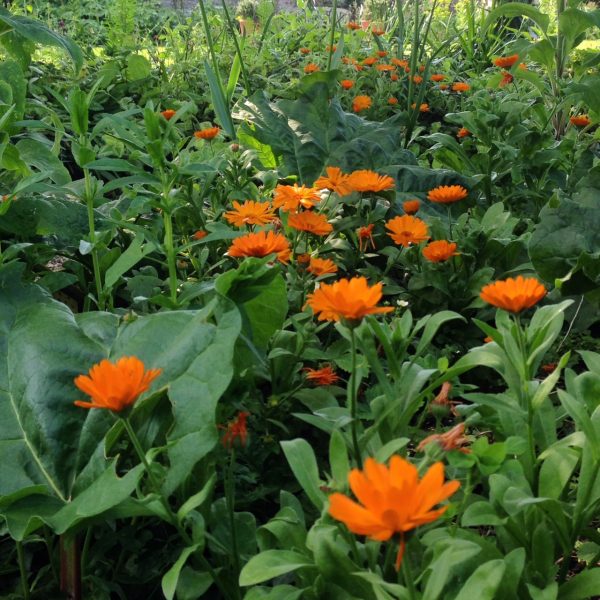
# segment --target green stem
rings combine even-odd
[[[357,358],[356,337],[354,328],[350,328],[351,346],[351,369],[349,381],[349,396],[351,415],[351,432],[355,458],[358,468],[362,470],[362,458],[358,438],[357,396],[356,381],[356,368]]]
[[[175,303],[177,300],[177,290],[178,286],[175,254],[173,236],[173,232],[172,217],[170,211],[164,210],[163,215],[165,234],[164,243],[167,256],[169,275],[170,298]]]
[[[90,241],[92,248],[91,252],[96,291],[97,301],[99,310],[104,310],[104,295],[99,264],[98,254],[96,246],[96,237],[94,217],[94,193],[92,189],[91,177],[88,169],[84,169],[85,195],[85,199],[87,210],[89,234]]]
[[[20,575],[23,597],[25,600],[29,600],[30,596],[29,583],[28,585],[27,573],[24,556],[23,545],[23,541],[16,541],[16,546],[18,563]]]
[[[337,0],[334,0],[333,3],[331,23],[330,46],[328,55],[327,72],[331,70],[332,57],[334,50],[333,51],[335,32],[337,17]]]
[[[251,93],[251,89],[242,54],[240,46],[238,42],[238,36],[233,26],[225,0],[222,0],[222,4],[227,23],[234,42],[236,52],[239,58],[240,62],[240,67],[247,95],[250,96],[252,92]]]
[[[415,587],[413,578],[409,563],[409,557],[405,557],[405,558],[402,562],[401,568],[402,578],[406,587],[408,592],[408,596],[409,600],[417,600],[417,592]]]

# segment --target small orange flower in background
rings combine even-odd
[[[553,362],[552,363],[548,363],[541,366],[541,369],[544,373],[549,374],[553,373],[556,369],[557,367],[557,363]]]
[[[499,87],[501,88],[506,86],[513,82],[514,78],[512,74],[507,71],[502,71],[502,78],[500,82],[499,83]]]
[[[503,57],[499,57],[493,60],[494,65],[501,68],[511,68],[519,59],[519,54],[514,54],[509,56]]]
[[[428,261],[436,263],[446,261],[453,256],[456,256],[460,253],[456,252],[457,244],[443,240],[437,240],[429,243],[422,251],[423,255]]]
[[[392,73],[390,76],[390,80],[393,81],[398,81],[399,77],[396,73]]]
[[[431,111],[430,110],[429,105],[426,103],[421,103],[419,106],[419,111],[423,113]],[[412,103],[411,106],[412,110],[416,108],[416,103]]]
[[[526,63],[520,63],[519,65],[519,69],[524,70],[522,71],[527,71],[528,69]]]
[[[393,65],[403,68],[407,68],[408,66],[408,61],[403,59],[393,58],[391,58],[390,61]]]
[[[387,51],[383,51],[379,50],[381,51],[377,51],[377,55],[381,58],[385,57],[389,54],[388,53]]]
[[[331,365],[327,365],[319,369],[305,368],[306,376],[307,379],[316,385],[327,386],[332,385],[340,380],[340,377],[336,374]]]
[[[393,106],[398,104],[398,99],[394,97],[390,97],[388,100],[388,104]]]
[[[300,207],[307,209],[314,207],[316,203],[320,202],[321,198],[318,189],[314,187],[299,186],[295,183],[293,186],[287,185],[278,185],[275,189],[273,201],[273,205],[276,209],[280,208],[285,212],[297,212]]]
[[[435,521],[446,511],[447,507],[433,508],[454,494],[460,486],[460,482],[456,480],[444,482],[444,465],[440,462],[434,463],[420,480],[416,466],[399,456],[393,455],[388,467],[372,458],[366,458],[364,470],[354,469],[349,473],[349,486],[359,502],[357,503],[341,493],[335,493],[329,496],[329,514],[335,519],[343,522],[351,532],[360,535],[365,535],[377,541],[387,541],[396,533],[400,534],[400,545],[395,564],[397,571],[400,567],[405,547],[404,534],[421,525]]]
[[[440,84],[439,87],[439,89],[443,91],[447,90],[449,86],[446,84]]]
[[[372,234],[374,228],[374,224],[369,224],[369,225],[361,227],[357,230],[357,235],[359,242],[359,251],[363,252],[367,250],[369,243],[371,244],[372,249],[375,249],[375,245]]]
[[[438,443],[442,450],[447,452],[448,451],[457,450],[465,454],[471,453],[471,449],[464,447],[470,443],[469,439],[464,436],[465,430],[465,423],[460,423],[443,434],[433,434],[428,436],[421,441],[417,447],[417,451],[423,451],[426,446],[431,443],[434,442]]]
[[[408,247],[412,244],[418,244],[429,239],[427,224],[419,218],[409,215],[405,215],[395,217],[386,223],[386,227],[389,231],[389,235],[395,243],[404,247]]]
[[[467,129],[463,127],[461,128],[460,128],[456,135],[457,138],[463,138],[471,135],[471,132]]]
[[[358,113],[362,111],[370,108],[372,104],[372,101],[370,97],[365,95],[359,95],[354,98],[352,107],[354,112]]]
[[[228,423],[226,427],[218,426],[226,431],[221,440],[222,445],[226,449],[231,450],[238,439],[240,447],[246,447],[248,441],[247,418],[251,414],[245,411],[240,411],[236,419]]]
[[[470,89],[470,85],[464,82],[457,82],[452,85],[452,91],[459,92],[459,93],[469,91]]]
[[[356,277],[352,279],[342,279],[332,284],[322,284],[313,293],[309,294],[306,305],[311,307],[319,321],[338,321],[342,319],[352,322],[358,321],[370,314],[379,314],[393,311],[394,307],[378,307],[377,303],[381,300],[383,284],[381,282],[369,287],[366,277]]]
[[[582,115],[571,116],[569,120],[571,124],[580,127],[585,127],[591,124],[591,120],[588,115],[584,114],[580,114]]]
[[[452,185],[450,186],[439,186],[428,192],[428,200],[437,203],[450,204],[462,200],[468,196],[468,191],[463,187],[459,185]]]
[[[404,211],[407,215],[414,215],[419,211],[420,207],[420,200],[416,199],[414,200],[410,200],[403,202],[402,206]]]
[[[198,139],[209,140],[213,139],[218,135],[221,130],[219,127],[210,127],[212,128],[207,128],[194,132],[194,136]]]
[[[485,342],[483,343],[489,343],[493,342],[493,338],[489,336],[486,336],[483,341]]]
[[[304,266],[309,264],[311,260],[311,255],[307,253],[303,253],[296,256],[296,260],[299,265]]]
[[[349,90],[350,89],[354,86],[354,82],[352,80],[344,79],[345,80],[341,80],[340,83],[341,87],[345,90]]]
[[[381,35],[385,34],[385,30],[380,28],[374,27],[371,30],[372,34],[376,36],[381,36]]]
[[[354,191],[361,192],[379,192],[391,189],[395,186],[395,182],[392,177],[385,175],[381,175],[373,171],[367,170],[360,170],[352,172],[349,176],[348,182]]]
[[[242,227],[245,225],[265,225],[273,221],[276,217],[275,213],[268,202],[257,202],[248,200],[241,204],[237,201],[233,201],[233,210],[224,213],[225,219],[230,223],[238,227]]]
[[[352,30],[356,30],[360,29],[360,25],[358,23],[354,22],[350,22],[345,26],[349,29]]]
[[[79,375],[74,379],[74,383],[77,388],[91,397],[92,402],[87,402],[78,400],[73,403],[77,406],[90,409],[97,408],[120,412],[134,404],[140,395],[148,390],[153,380],[161,374],[162,369],[151,369],[146,372],[144,363],[135,356],[120,358],[115,364],[106,359],[91,367],[88,375]]]
[[[378,58],[376,57],[368,57],[362,61],[362,64],[366,66],[371,66],[378,62]]]
[[[447,77],[443,74],[433,74],[432,76],[431,74],[430,80],[434,82],[440,82],[442,81]]]
[[[303,47],[299,49],[300,53],[306,55],[311,53],[311,52],[310,48],[304,47]]]
[[[166,109],[160,113],[167,121],[171,119],[176,113],[176,111],[172,109]]]
[[[304,72],[308,74],[311,73],[316,72],[320,70],[318,65],[314,63],[308,63],[304,68]]]
[[[325,49],[327,53],[328,52],[335,52],[337,49],[337,45],[332,45],[334,46],[328,45],[327,45]]]
[[[228,255],[232,257],[264,257],[273,254],[277,254],[277,259],[283,263],[288,263],[291,253],[288,240],[283,235],[272,232],[258,231],[260,232],[251,233],[235,238],[228,250]]]
[[[310,257],[310,264],[307,271],[318,277],[327,274],[332,274],[338,272],[338,267],[332,260],[328,259],[321,259],[314,257]]]
[[[423,77],[422,77],[419,75],[414,75],[412,79],[415,84],[421,84],[423,81]]]
[[[198,230],[192,236],[194,240],[201,240],[207,236],[208,234],[208,232],[204,230]]]
[[[535,278],[525,278],[519,275],[516,279],[510,278],[485,285],[480,294],[481,299],[494,306],[513,313],[519,313],[524,310],[532,307],[545,297],[547,291],[543,285]]]
[[[425,71],[425,67],[424,65],[420,65],[419,68],[419,72],[423,73]]]
[[[396,70],[396,67],[392,65],[386,64],[375,65],[375,69],[380,72],[391,72]]]
[[[349,183],[349,175],[342,173],[341,169],[337,167],[326,167],[326,176],[319,177],[313,184],[314,188],[321,189],[327,189],[332,191],[342,197],[350,194],[353,192],[353,188]]]
[[[290,214],[288,221],[288,224],[291,228],[302,231],[306,231],[315,235],[322,236],[327,235],[333,231],[333,226],[327,221],[327,217],[323,214],[310,211],[303,212]]]

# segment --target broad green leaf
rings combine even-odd
[[[116,284],[120,277],[126,273],[148,254],[155,250],[154,244],[149,243],[143,244],[144,240],[142,235],[137,235],[128,247],[111,266],[106,272],[105,277],[105,287],[110,289]]]
[[[331,435],[329,447],[329,459],[332,477],[338,486],[345,485],[350,470],[350,466],[348,456],[348,451],[345,439],[339,429],[335,429]]]
[[[511,2],[509,3],[500,5],[489,13],[483,26],[483,32],[485,32],[492,26],[496,24],[501,17],[518,17],[522,16],[527,17],[536,23],[544,33],[547,31],[550,20],[548,16],[529,4],[517,2]]]
[[[597,595],[600,588],[600,567],[590,569],[586,570],[574,576],[559,588],[559,596],[560,600],[587,600]]]
[[[218,119],[224,131],[231,139],[235,139],[236,135],[229,104],[225,95],[220,77],[220,75],[215,73],[209,62],[205,60],[204,63],[205,70],[211,94],[212,103]]]
[[[144,56],[137,54],[130,54],[127,58],[127,66],[126,70],[127,78],[131,81],[135,81],[147,78],[151,75],[152,71],[150,62]]]
[[[325,494],[321,491],[320,487],[322,483],[319,478],[317,461],[313,449],[307,441],[301,438],[294,439],[296,440],[282,441],[281,444],[282,448],[294,475],[304,491],[316,508],[322,510],[325,500]]]
[[[493,600],[506,569],[505,561],[501,559],[497,559],[485,563],[479,566],[470,576],[454,600],[471,600],[476,597],[479,600]]]
[[[164,575],[162,579],[161,585],[164,596],[167,600],[171,600],[174,598],[181,571],[190,555],[197,551],[199,547],[199,543],[193,546],[184,548],[177,560],[169,570]]]
[[[69,172],[64,166],[61,160],[51,152],[48,146],[37,140],[31,139],[23,139],[16,144],[20,157],[30,168],[35,167],[38,171],[47,173],[48,178],[58,185],[64,185],[71,182],[71,178]]]
[[[287,573],[294,571],[300,568],[312,566],[312,562],[304,555],[297,552],[284,550],[268,550],[251,558],[249,562],[244,566],[240,574],[239,584],[242,586],[248,586],[264,582]]]

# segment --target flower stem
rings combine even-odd
[[[408,595],[409,600],[416,600],[417,596],[417,592],[415,586],[408,559],[401,562],[401,568],[402,578],[407,589]]]
[[[241,569],[240,564],[236,530],[235,523],[235,480],[234,476],[235,462],[235,448],[232,448],[231,451],[229,465],[226,472],[225,487],[226,500],[231,536],[233,565],[235,572],[235,580],[238,581]],[[236,597],[241,598],[240,593],[239,586],[236,586]]]
[[[349,395],[351,415],[351,430],[352,440],[356,462],[359,469],[362,469],[362,460],[358,437],[357,425],[358,427],[357,409],[356,369],[357,356],[356,339],[354,328],[350,328],[351,346],[351,369],[349,381]]]
[[[27,573],[24,556],[23,547],[23,541],[16,541],[17,558],[20,574],[21,583],[23,595],[24,600],[29,600],[30,596],[30,592],[27,577]]]
[[[163,215],[165,234],[164,243],[167,256],[169,275],[170,299],[175,303],[177,300],[177,286],[178,288],[176,265],[173,235],[172,217],[170,211],[164,210]]]
[[[96,246],[96,237],[94,217],[94,193],[92,189],[91,177],[88,169],[84,169],[85,195],[85,199],[87,210],[89,235],[90,243],[92,247],[91,253],[96,291],[97,301],[99,310],[104,310],[104,297],[97,249]]]

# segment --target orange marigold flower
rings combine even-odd
[[[337,167],[326,167],[326,171],[327,175],[319,177],[313,184],[314,188],[321,189],[327,189],[333,191],[340,196],[345,196],[352,193],[353,189],[349,182],[349,175],[342,173],[341,169]]]
[[[390,76],[390,80],[393,81],[398,81],[399,77],[396,73],[392,73]]]
[[[363,60],[363,65],[367,66],[371,66],[378,62],[378,58],[376,57],[369,57]]]
[[[160,113],[167,121],[171,119],[176,113],[176,111],[172,109],[166,109]]]
[[[303,47],[299,49],[300,53],[306,55],[310,53],[312,53],[311,52],[310,48],[304,47]]]
[[[457,450],[465,454],[469,454],[472,451],[464,446],[470,443],[469,439],[464,436],[465,428],[465,423],[459,423],[451,429],[442,434],[433,434],[428,436],[421,441],[417,447],[417,451],[423,451],[426,446],[431,443],[434,442],[438,443],[443,451],[448,451]]]
[[[404,211],[407,215],[414,215],[419,211],[420,207],[420,200],[417,199],[413,200],[404,201],[402,206]]]
[[[204,238],[208,235],[208,232],[204,230],[198,230],[192,236],[194,240],[200,240]]]
[[[288,263],[291,253],[288,240],[283,235],[272,232],[259,231],[254,233],[249,233],[234,239],[228,250],[228,255],[234,257],[264,257],[273,254],[277,254],[277,259],[283,263]]]
[[[396,244],[407,247],[413,244],[418,244],[429,239],[427,224],[419,218],[409,215],[404,215],[395,217],[386,223],[386,227],[391,233],[388,234]]]
[[[333,261],[329,259],[321,259],[314,257],[310,257],[310,265],[306,270],[316,276],[323,276],[321,275],[336,273],[338,269],[337,265]]]
[[[457,82],[452,85],[452,91],[459,92],[465,92],[470,90],[470,85],[465,82]]]
[[[434,82],[440,82],[442,81],[447,77],[443,74],[433,74],[432,76],[431,74],[430,80]]]
[[[580,127],[585,127],[591,124],[591,120],[587,114],[580,114],[582,115],[571,116],[569,120],[571,124]]]
[[[345,79],[340,81],[340,84],[343,89],[347,90],[351,89],[354,85],[354,82],[351,80]]]
[[[388,104],[393,106],[398,104],[398,99],[394,97],[390,97],[388,100]]]
[[[407,68],[408,66],[408,61],[403,59],[393,58],[391,58],[390,61],[393,65],[403,68]]]
[[[325,50],[327,51],[325,52],[335,52],[337,49],[337,45],[332,45],[334,46],[328,45],[327,45]]]
[[[501,68],[510,68],[517,62],[519,58],[519,54],[514,54],[509,56],[503,57],[499,57],[493,60],[494,65]]]
[[[545,297],[547,291],[543,285],[535,278],[525,278],[519,275],[516,279],[510,278],[485,285],[479,296],[486,302],[498,308],[514,313],[519,313],[524,310],[532,307]]]
[[[433,522],[445,512],[446,506],[436,509],[434,507],[454,494],[460,486],[460,482],[456,480],[444,482],[444,465],[440,462],[434,463],[420,480],[416,466],[399,456],[395,455],[391,457],[389,467],[371,458],[366,459],[363,471],[354,468],[349,475],[349,486],[359,502],[354,501],[339,492],[329,496],[329,513],[333,518],[343,522],[351,532],[360,535],[365,535],[377,541],[387,541],[396,533],[400,533],[400,544],[395,563],[396,571],[400,568],[405,546],[404,534],[418,526]]]
[[[245,225],[265,225],[273,221],[276,217],[275,213],[268,202],[256,202],[251,200],[247,200],[242,204],[233,200],[233,205],[234,209],[223,214],[227,221],[237,227],[241,227]]]
[[[79,375],[74,379],[74,383],[77,388],[91,397],[92,402],[75,401],[75,405],[90,409],[97,408],[120,412],[134,404],[140,395],[148,390],[153,380],[161,374],[162,369],[151,369],[146,371],[143,361],[134,356],[120,358],[115,364],[105,359],[91,367],[88,375]]]
[[[370,108],[372,104],[372,101],[370,97],[365,95],[359,95],[354,98],[353,103],[353,111],[357,113]]]
[[[359,251],[363,252],[367,250],[369,243],[370,243],[372,248],[375,249],[375,245],[374,240],[372,234],[374,228],[374,224],[369,224],[369,225],[361,227],[357,230],[357,234],[359,243]]]
[[[456,250],[458,244],[442,240],[430,242],[426,247],[423,248],[422,252],[424,256],[428,261],[437,263],[446,261],[450,258],[459,254]]]
[[[381,35],[385,34],[385,30],[380,28],[374,27],[371,30],[372,34],[376,36],[381,36]]]
[[[303,253],[296,256],[296,260],[298,264],[302,266],[307,265],[310,263],[311,259],[311,255],[307,253]]]
[[[424,112],[423,113],[431,111],[430,110],[429,105],[426,103],[421,103],[419,107],[420,112]],[[412,103],[411,106],[412,110],[416,108],[416,103]]]
[[[278,185],[275,190],[273,201],[273,205],[276,209],[280,208],[285,212],[297,212],[300,207],[310,209],[321,200],[318,189],[314,187],[299,186],[295,183],[293,186],[287,185]]]
[[[378,52],[377,50],[377,55],[381,58],[385,57],[389,54],[387,53],[389,52],[380,50]]]
[[[217,136],[221,130],[219,127],[210,127],[212,128],[207,128],[194,132],[194,136],[198,139],[211,140]]]
[[[459,201],[467,197],[468,191],[463,187],[459,185],[452,185],[450,186],[439,186],[428,192],[428,200],[437,203],[449,204]]]
[[[463,138],[471,135],[471,132],[467,129],[463,127],[461,128],[460,128],[456,135],[457,138]]]
[[[421,73],[425,71],[425,67],[424,65],[420,65],[419,68],[419,72],[421,72]]]
[[[236,419],[228,423],[226,427],[221,426],[219,427],[226,430],[221,440],[222,446],[230,451],[238,439],[240,447],[246,447],[248,441],[247,418],[251,414],[245,411],[240,411],[237,416]]]
[[[326,365],[320,369],[305,368],[306,378],[314,384],[324,386],[332,385],[341,379],[336,373],[330,365]]]
[[[422,77],[419,75],[414,75],[412,79],[415,84],[421,84],[423,81],[423,77]]]
[[[311,73],[316,72],[320,70],[318,65],[314,63],[308,63],[304,68],[304,72],[308,74]]]
[[[386,313],[394,310],[394,307],[378,307],[377,303],[381,300],[383,284],[381,282],[369,287],[366,277],[356,277],[352,279],[342,279],[330,285],[322,284],[313,293],[309,294],[306,305],[311,307],[314,313],[318,316],[318,320],[337,321],[341,319],[355,323],[370,314]]]
[[[447,90],[449,86],[446,84],[440,84],[439,87],[439,89],[443,91]]]
[[[364,68],[363,66],[359,64],[355,64],[354,66],[356,71],[360,71],[364,70]]]
[[[327,221],[327,217],[323,214],[310,211],[303,212],[290,214],[288,221],[288,224],[291,228],[302,231],[306,231],[315,235],[322,236],[327,235],[333,231],[333,226]]]
[[[392,65],[386,64],[379,64],[381,65],[376,65],[375,68],[377,71],[384,72],[391,72],[396,70],[396,67]]]
[[[368,170],[358,170],[350,174],[348,182],[352,189],[359,192],[375,192],[384,191],[392,188],[395,186],[395,182],[392,177],[385,175],[381,175],[375,172]]]
[[[557,363],[553,362],[549,363],[548,363],[541,366],[541,369],[544,373],[549,374],[553,373],[556,369],[557,367]]]
[[[499,83],[499,87],[501,88],[506,86],[513,82],[514,78],[512,74],[510,72],[506,71],[502,71],[502,78],[500,82]]]
[[[483,343],[489,343],[493,342],[493,338],[489,336],[486,336],[483,341],[485,342]]]
[[[350,22],[345,26],[349,29],[352,30],[356,30],[360,29],[360,25],[358,23],[354,22]]]

